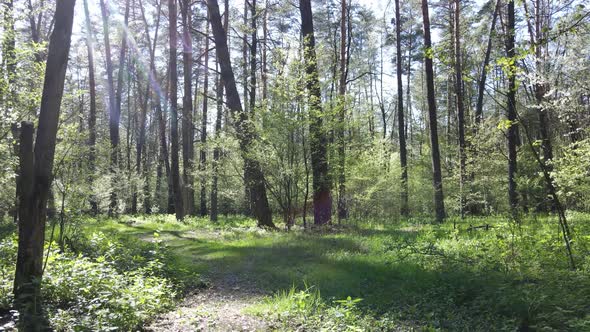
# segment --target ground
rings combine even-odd
[[[493,219],[471,220],[459,224],[456,230],[450,223],[441,227],[414,220],[401,223],[365,222],[315,230],[269,231],[258,229],[247,219],[228,219],[219,224],[210,224],[206,221],[179,223],[166,219],[129,219],[97,224],[91,230],[139,238],[145,241],[161,241],[173,254],[174,260],[166,263],[199,274],[205,286],[189,289],[176,308],[153,319],[146,329],[152,331],[302,331],[327,330],[442,331],[469,330],[473,331],[545,329],[549,330],[590,331],[590,283],[587,271],[568,271],[563,249],[552,218],[538,219],[517,228],[508,221],[499,219],[488,229],[467,230],[471,224],[489,222]],[[583,245],[578,244],[580,264],[587,260]],[[578,224],[580,232],[589,225],[585,222]]]

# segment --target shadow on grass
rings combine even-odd
[[[414,241],[419,234],[418,230],[382,229],[365,229],[357,228],[338,233],[319,234],[311,233],[285,233],[253,234],[249,232],[237,232],[211,236],[215,231],[190,233],[180,230],[158,230],[162,239],[175,254],[176,264],[200,273],[214,284],[225,286],[219,288],[233,291],[237,288],[244,290],[245,295],[255,292],[270,294],[289,289],[294,286],[302,289],[307,285],[316,286],[327,303],[348,297],[364,299],[360,304],[361,310],[378,316],[385,313],[394,314],[397,319],[432,324],[443,329],[458,330],[477,330],[526,329],[536,317],[555,310],[551,304],[545,304],[543,299],[547,296],[554,296],[553,302],[567,302],[566,298],[559,300],[560,294],[571,294],[572,284],[555,283],[550,286],[539,283],[519,282],[517,277],[492,271],[478,272],[462,267],[457,264],[428,269],[413,261],[397,259],[379,247],[393,241]],[[145,239],[153,235],[154,230],[148,226],[134,225],[125,228],[124,233]],[[568,329],[557,320],[553,327],[564,330]]]

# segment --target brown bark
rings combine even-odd
[[[268,15],[269,7],[268,0],[265,0],[265,6],[263,16],[263,28],[262,26],[263,33],[263,37],[262,56],[261,60],[262,72],[261,78],[262,84],[262,101],[266,104],[268,92],[268,79],[267,56],[268,37],[269,39],[268,31]]]
[[[424,31],[424,43],[425,49],[424,64],[426,76],[427,99],[430,133],[431,153],[433,176],[434,199],[436,222],[443,222],[445,215],[443,190],[438,133],[438,127],[435,92],[434,87],[433,53],[430,30],[430,22],[428,4],[428,0],[422,0],[423,25]]]
[[[180,180],[179,161],[179,148],[178,125],[178,106],[177,95],[178,91],[177,54],[177,9],[176,0],[168,0],[169,16],[169,68],[169,76],[170,92],[169,90],[170,124],[171,156],[171,178],[174,197],[174,203],[176,219],[181,221],[184,217],[184,213],[182,191]]]
[[[398,130],[400,150],[401,182],[400,199],[400,214],[405,217],[409,214],[408,199],[408,183],[407,160],[406,129],[404,116],[403,95],[402,70],[401,30],[400,9],[400,5],[399,0],[395,0],[395,5],[396,41],[396,64],[397,90],[398,124]],[[411,88],[408,84],[408,90]],[[411,61],[409,57],[407,61]]]
[[[500,7],[500,0],[497,0],[493,14],[489,33],[488,38],[484,60],[482,65],[480,78],[478,81],[478,93],[476,105],[475,116],[476,129],[480,125],[483,118],[483,99],[484,95],[487,76],[487,69],[490,59],[492,47],[493,36],[495,29],[496,22]]]
[[[192,40],[190,30],[192,25],[191,4],[191,0],[183,0],[182,3],[183,39],[183,67],[184,89],[183,102],[182,125],[182,147],[184,191],[186,199],[185,212],[188,215],[194,215],[195,211],[194,178],[193,179],[194,155],[193,138],[194,134],[193,125],[192,83]]]
[[[328,143],[328,138],[323,125],[323,116],[324,114],[321,103],[321,93],[318,74],[317,62],[311,3],[311,0],[299,0],[302,24],[301,28],[303,37],[304,56],[306,79],[306,87],[308,91],[309,99],[310,133],[310,142],[311,162],[313,178],[314,224],[319,225],[327,224],[331,222],[332,210],[331,181],[329,171],[327,147]]]
[[[29,123],[23,123],[21,153],[21,192],[19,212],[19,238],[17,260],[14,283],[15,302],[21,311],[21,318],[24,325],[24,330],[31,331],[42,329],[41,322],[37,317],[41,312],[40,303],[40,282],[43,272],[43,251],[47,205],[52,179],[52,174],[60,110],[71,39],[74,12],[75,0],[59,0],[57,4],[55,14],[55,25],[50,38],[39,117],[36,143],[33,151],[33,125]]]
[[[347,22],[347,7],[346,0],[341,0],[340,44],[339,93],[339,98],[338,129],[337,133],[338,145],[338,198],[337,215],[339,221],[347,218],[348,213],[346,203],[346,179],[345,168],[346,156],[345,127],[346,105],[347,68]]]
[[[89,174],[88,182],[92,185],[94,177],[96,158],[96,87],[94,67],[94,55],[93,42],[92,27],[90,23],[90,17],[87,0],[84,0],[85,23],[86,29],[86,40],[88,57],[89,75],[88,73],[90,102],[88,122],[89,139],[88,140],[89,151],[88,158],[90,176]],[[98,214],[98,205],[93,194],[91,194],[90,200],[89,200],[92,214]]]
[[[207,216],[206,186],[207,182],[206,170],[207,150],[206,148],[207,140],[208,104],[209,76],[209,71],[208,67],[209,61],[209,23],[207,22],[205,42],[204,63],[203,102],[202,108],[201,131],[200,141],[201,145],[199,162],[200,178],[200,212],[201,216]]]
[[[463,86],[462,61],[462,57],[460,29],[460,0],[454,0],[454,49],[455,59],[454,63],[455,79],[455,90],[457,114],[458,126],[459,153],[460,165],[460,213],[462,218],[464,214],[464,205],[465,201],[464,197],[464,193],[466,178],[466,152],[465,129],[465,112]]]
[[[240,145],[241,153],[244,160],[246,173],[249,173],[251,181],[248,185],[252,192],[254,213],[258,221],[258,226],[276,228],[272,220],[272,214],[269,205],[265,185],[265,178],[259,161],[255,159],[253,155],[254,143],[256,136],[255,128],[248,115],[242,108],[240,97],[237,90],[235,78],[231,65],[231,61],[228,48],[226,34],[222,25],[218,4],[216,0],[208,0],[209,15],[216,46],[217,57],[219,61],[221,69],[221,75],[225,86],[227,98],[227,104],[234,118],[233,122]]]
[[[517,160],[518,130],[516,107],[516,79],[514,69],[512,66],[508,73],[507,110],[506,117],[509,122],[509,126],[507,134],[508,154],[508,193],[509,203],[512,214],[515,219],[517,218],[518,199],[516,179],[517,167]],[[515,7],[514,0],[509,0],[507,10],[507,24],[506,51],[508,59],[514,59],[515,55]]]
[[[156,107],[156,112],[155,116],[158,123],[159,130],[162,135],[160,141],[163,151],[164,158],[158,158],[161,160],[165,158],[166,168],[166,174],[170,174],[170,166],[168,158],[168,151],[166,143],[166,128],[162,114],[161,103],[161,97],[155,89],[149,88],[157,82],[155,60],[156,46],[158,42],[158,35],[160,27],[160,19],[162,8],[162,1],[159,0],[156,6],[156,25],[154,33],[154,40],[152,41],[143,5],[143,1],[139,1],[139,6],[150,53],[150,65],[145,90],[145,97],[141,119],[141,125],[137,147],[137,151],[138,157],[137,162],[141,162],[139,157],[142,153],[146,138],[145,135],[145,128],[147,116],[147,109],[150,101],[154,103]],[[149,182],[147,179],[149,172],[147,168],[147,155],[146,158],[146,165],[144,171],[146,178],[146,185],[144,189],[146,200],[144,204],[146,214],[151,213],[151,208],[150,199],[151,195],[149,191]],[[161,166],[162,162],[158,162],[156,194],[158,193],[162,170]]]
[[[216,89],[216,97],[217,113],[215,125],[215,132],[216,144],[213,152],[212,173],[212,182],[210,216],[211,221],[218,221],[218,174],[219,162],[221,155],[221,149],[218,142],[222,128],[223,106],[223,81],[219,72],[219,60],[217,60]],[[224,3],[225,10],[224,17],[224,25],[223,27],[227,38],[228,25],[229,21],[229,0],[225,0]]]

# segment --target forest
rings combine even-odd
[[[0,331],[590,331],[590,30],[590,5],[581,0],[0,0]]]

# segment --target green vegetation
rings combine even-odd
[[[67,250],[61,254],[55,248],[50,251],[43,287],[50,320],[57,330],[106,330],[110,327],[132,329],[148,323],[155,314],[172,308],[177,295],[203,285],[200,276],[208,283],[223,283],[224,278],[235,278],[238,286],[247,291],[261,290],[269,295],[243,312],[268,321],[278,330],[303,330],[356,331],[411,329],[454,331],[459,330],[513,330],[526,327],[537,330],[582,331],[590,329],[590,236],[579,236],[576,254],[581,270],[569,271],[554,217],[528,217],[518,226],[501,218],[470,218],[457,222],[457,230],[451,224],[434,225],[415,219],[402,222],[383,220],[351,222],[351,225],[306,231],[275,232],[256,229],[254,220],[242,218],[222,218],[217,225],[202,219],[188,219],[183,223],[177,223],[171,215],[84,221],[79,238],[71,240]],[[11,285],[15,240],[7,229],[1,243],[3,285]],[[578,235],[590,233],[590,215],[576,213],[569,216]],[[2,286],[0,303],[4,309],[11,301],[10,287]],[[488,229],[470,227],[488,225]]]
[[[0,330],[47,331],[302,331],[590,331],[590,10],[586,0],[386,0],[204,0],[0,0]]]

